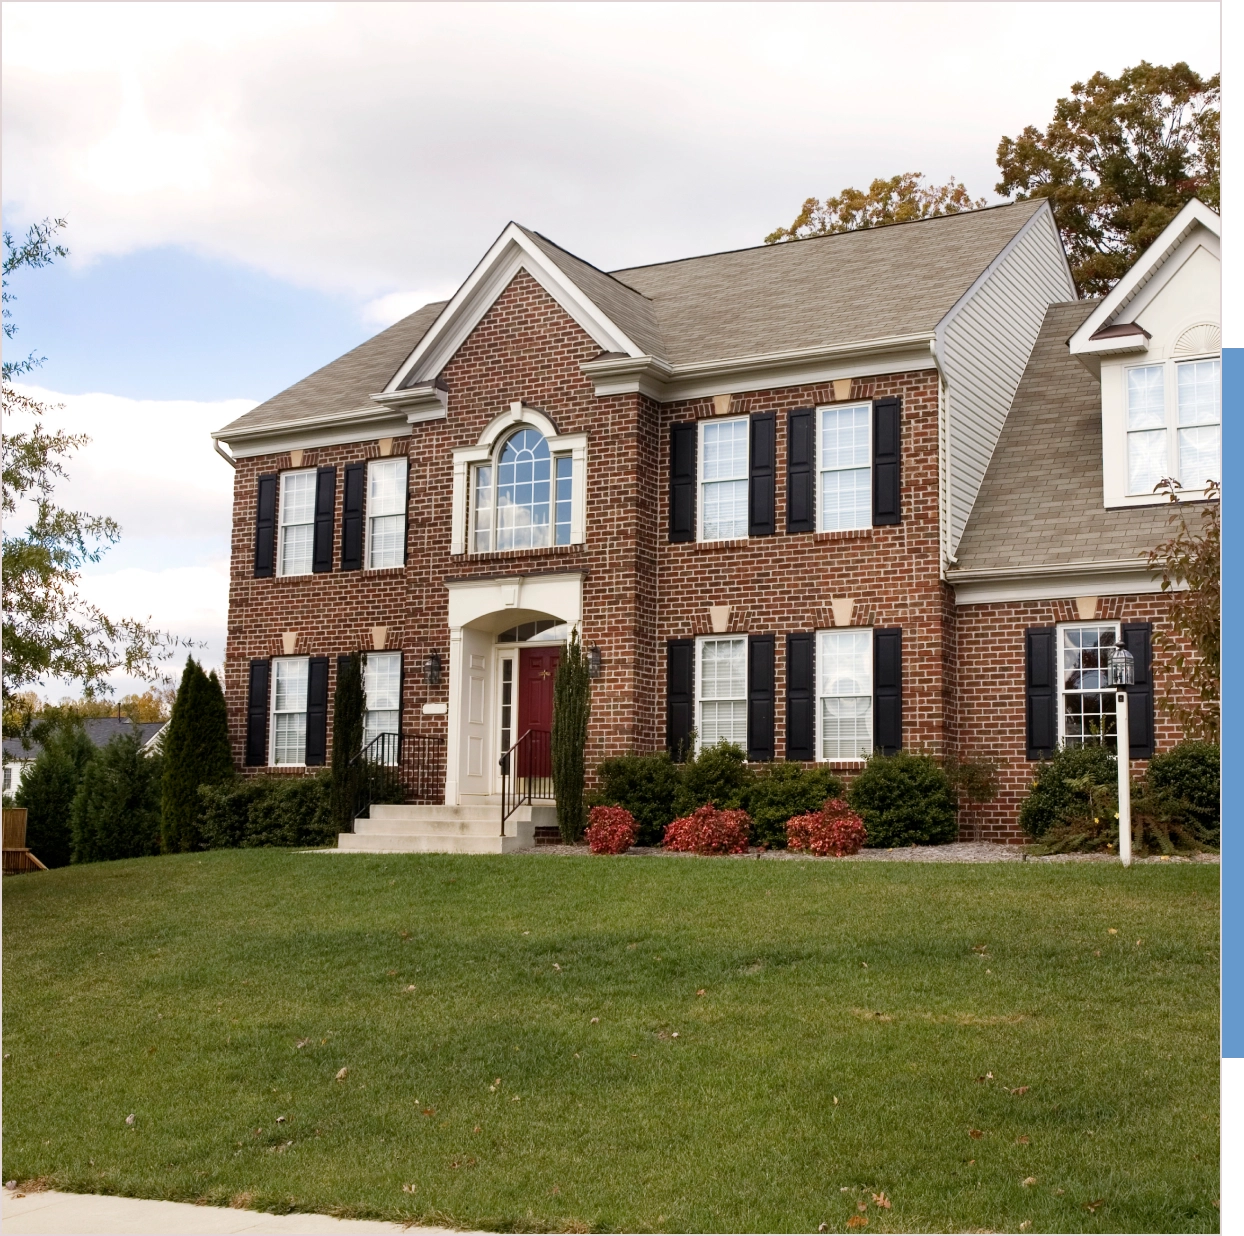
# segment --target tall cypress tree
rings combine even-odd
[[[364,732],[365,693],[362,654],[356,652],[339,658],[337,680],[334,694],[331,769],[331,795],[332,815],[339,833],[352,831],[354,808],[366,771],[359,765],[350,766],[350,760],[361,751]]]
[[[16,804],[28,810],[27,847],[48,868],[68,865],[71,859],[71,808],[85,769],[96,756],[96,750],[80,725],[71,723],[55,730],[47,738],[40,753],[23,777],[16,795]]]
[[[160,804],[161,756],[145,754],[140,734],[136,730],[116,737],[91,760],[84,772],[71,811],[73,862],[78,863],[152,855],[160,852]]]
[[[576,626],[560,659],[554,683],[554,704],[550,743],[553,783],[559,829],[564,842],[571,845],[580,839],[585,825],[584,812],[585,753],[588,720],[590,715],[590,681],[587,662]]]
[[[194,658],[188,658],[162,744],[164,759],[161,801],[161,847],[164,852],[182,852],[199,848],[201,843],[199,824],[202,806],[198,791],[199,786],[220,784],[235,775],[229,742],[224,696],[215,673],[208,677]]]

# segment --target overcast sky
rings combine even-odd
[[[49,357],[36,379],[94,439],[65,491],[65,501],[117,516],[126,536],[86,580],[90,594],[110,606],[207,641],[207,663],[222,659],[231,476],[205,434],[428,300],[450,295],[509,219],[517,219],[604,269],[753,244],[795,216],[804,198],[908,170],[961,181],[993,202],[998,138],[1048,123],[1056,99],[1094,71],[1183,59],[1204,74],[1218,71],[1217,4],[347,4],[5,4],[3,8],[3,213],[10,232],[48,214],[67,217],[68,262],[14,279],[19,348]]]

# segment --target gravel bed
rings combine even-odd
[[[957,842],[938,846],[914,846],[887,850],[866,848],[858,854],[840,859],[824,858],[781,850],[750,849],[746,855],[726,856],[735,859],[757,859],[766,861],[865,862],[871,861],[977,863],[1017,862],[1050,863],[1118,863],[1118,856],[1109,854],[1061,854],[1042,856],[1027,855],[1023,846],[984,842]],[[1201,853],[1190,856],[1136,858],[1134,864],[1189,863],[1221,863],[1218,853]],[[558,855],[588,855],[587,845],[542,845],[515,850],[511,853]],[[701,856],[664,850],[659,847],[632,847],[626,854],[631,857],[696,858]]]

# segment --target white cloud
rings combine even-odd
[[[430,291],[398,291],[376,298],[361,307],[360,316],[365,323],[383,328],[393,324],[431,302],[450,299],[457,288],[447,286]]]
[[[755,243],[776,224],[789,221],[805,197],[907,169],[962,177],[976,195],[992,191],[997,138],[1049,120],[1055,98],[1096,69],[1184,58],[1206,73],[1218,67],[1218,9],[1216,4],[615,4],[85,5],[12,3],[3,7],[5,193],[15,223],[50,213],[69,216],[74,261],[168,242],[248,264],[285,279],[369,300],[370,321],[394,312],[400,288],[455,288],[509,218],[517,218],[604,267]]]

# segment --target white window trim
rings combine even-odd
[[[363,558],[364,570],[376,572],[398,570],[405,566],[405,556],[406,539],[409,535],[409,460],[407,456],[401,455],[368,460],[364,477],[364,535]],[[371,554],[371,525],[373,516],[370,507],[370,479],[372,465],[393,463],[400,460],[404,463],[406,499],[401,514],[404,520],[402,561],[391,566],[376,567],[370,566]]]
[[[451,525],[451,555],[473,554],[473,465],[491,463],[495,470],[496,458],[504,442],[518,426],[534,428],[545,438],[552,456],[569,454],[573,461],[570,545],[585,542],[586,510],[587,433],[560,434],[549,418],[535,409],[514,402],[509,410],[493,419],[473,446],[454,448]],[[523,550],[495,551],[491,549],[483,552],[519,553]]]
[[[303,760],[297,763],[276,764],[276,701],[277,697],[276,680],[278,663],[300,661],[307,664],[308,691],[309,689],[309,656],[289,656],[273,658],[270,686],[270,696],[268,709],[269,735],[268,767],[292,768],[305,767],[305,719],[308,713],[307,700],[303,700],[304,730]],[[295,710],[290,710],[292,715]]]
[[[309,524],[289,525],[293,527],[312,527],[312,552],[307,571],[286,573],[282,568],[284,560],[285,526],[283,518],[285,506],[285,494],[286,478],[304,475],[317,476],[317,468],[305,468],[284,471],[279,474],[278,497],[276,518],[277,522],[276,572],[278,576],[291,578],[313,573],[314,557],[315,498],[313,492],[312,509],[312,518]]]
[[[694,692],[694,716],[695,750],[698,755],[703,749],[703,735],[700,721],[704,676],[702,668],[702,648],[709,643],[735,641],[743,643],[744,667],[744,689],[742,699],[745,711],[745,732],[746,730],[746,712],[748,701],[748,635],[741,633],[720,634],[697,636],[695,642],[695,660],[693,668]],[[746,731],[741,745],[746,752],[747,742]]]
[[[814,762],[837,765],[865,765],[869,756],[845,758],[822,756],[823,742],[821,705],[821,635],[826,634],[841,634],[849,632],[867,632],[871,648],[874,629],[870,627],[821,628],[814,633],[814,672]],[[870,698],[873,702],[869,712],[870,730],[870,751],[875,749],[875,682]]]
[[[1121,622],[1109,620],[1098,620],[1094,621],[1058,623],[1056,629],[1057,714],[1057,741],[1060,748],[1064,746],[1066,741],[1065,678],[1063,663],[1063,636],[1065,631],[1095,628],[1112,627],[1115,632],[1116,645],[1121,642]],[[1104,693],[1114,694],[1115,688],[1107,688]]]
[[[850,402],[821,405],[814,409],[815,457],[815,471],[813,485],[813,499],[815,514],[815,524],[817,532],[832,531],[852,531],[871,526],[871,497],[869,518],[866,523],[852,529],[826,529],[824,525],[824,504],[822,500],[823,453],[822,412],[834,410],[838,411],[859,407],[867,408],[867,431],[868,435],[867,452],[870,496],[872,491],[874,400],[855,400]],[[842,472],[855,469],[834,469]]]
[[[735,537],[708,537],[704,535],[705,517],[704,487],[706,483],[703,475],[705,457],[704,438],[706,427],[734,423],[750,423],[750,417],[746,416],[714,417],[697,422],[696,463],[696,495],[695,506],[696,538],[698,542],[714,543],[737,540],[745,540],[749,537],[746,526],[742,535]],[[751,471],[750,450],[750,434],[745,437],[746,451],[746,462],[743,483],[748,485]]]

